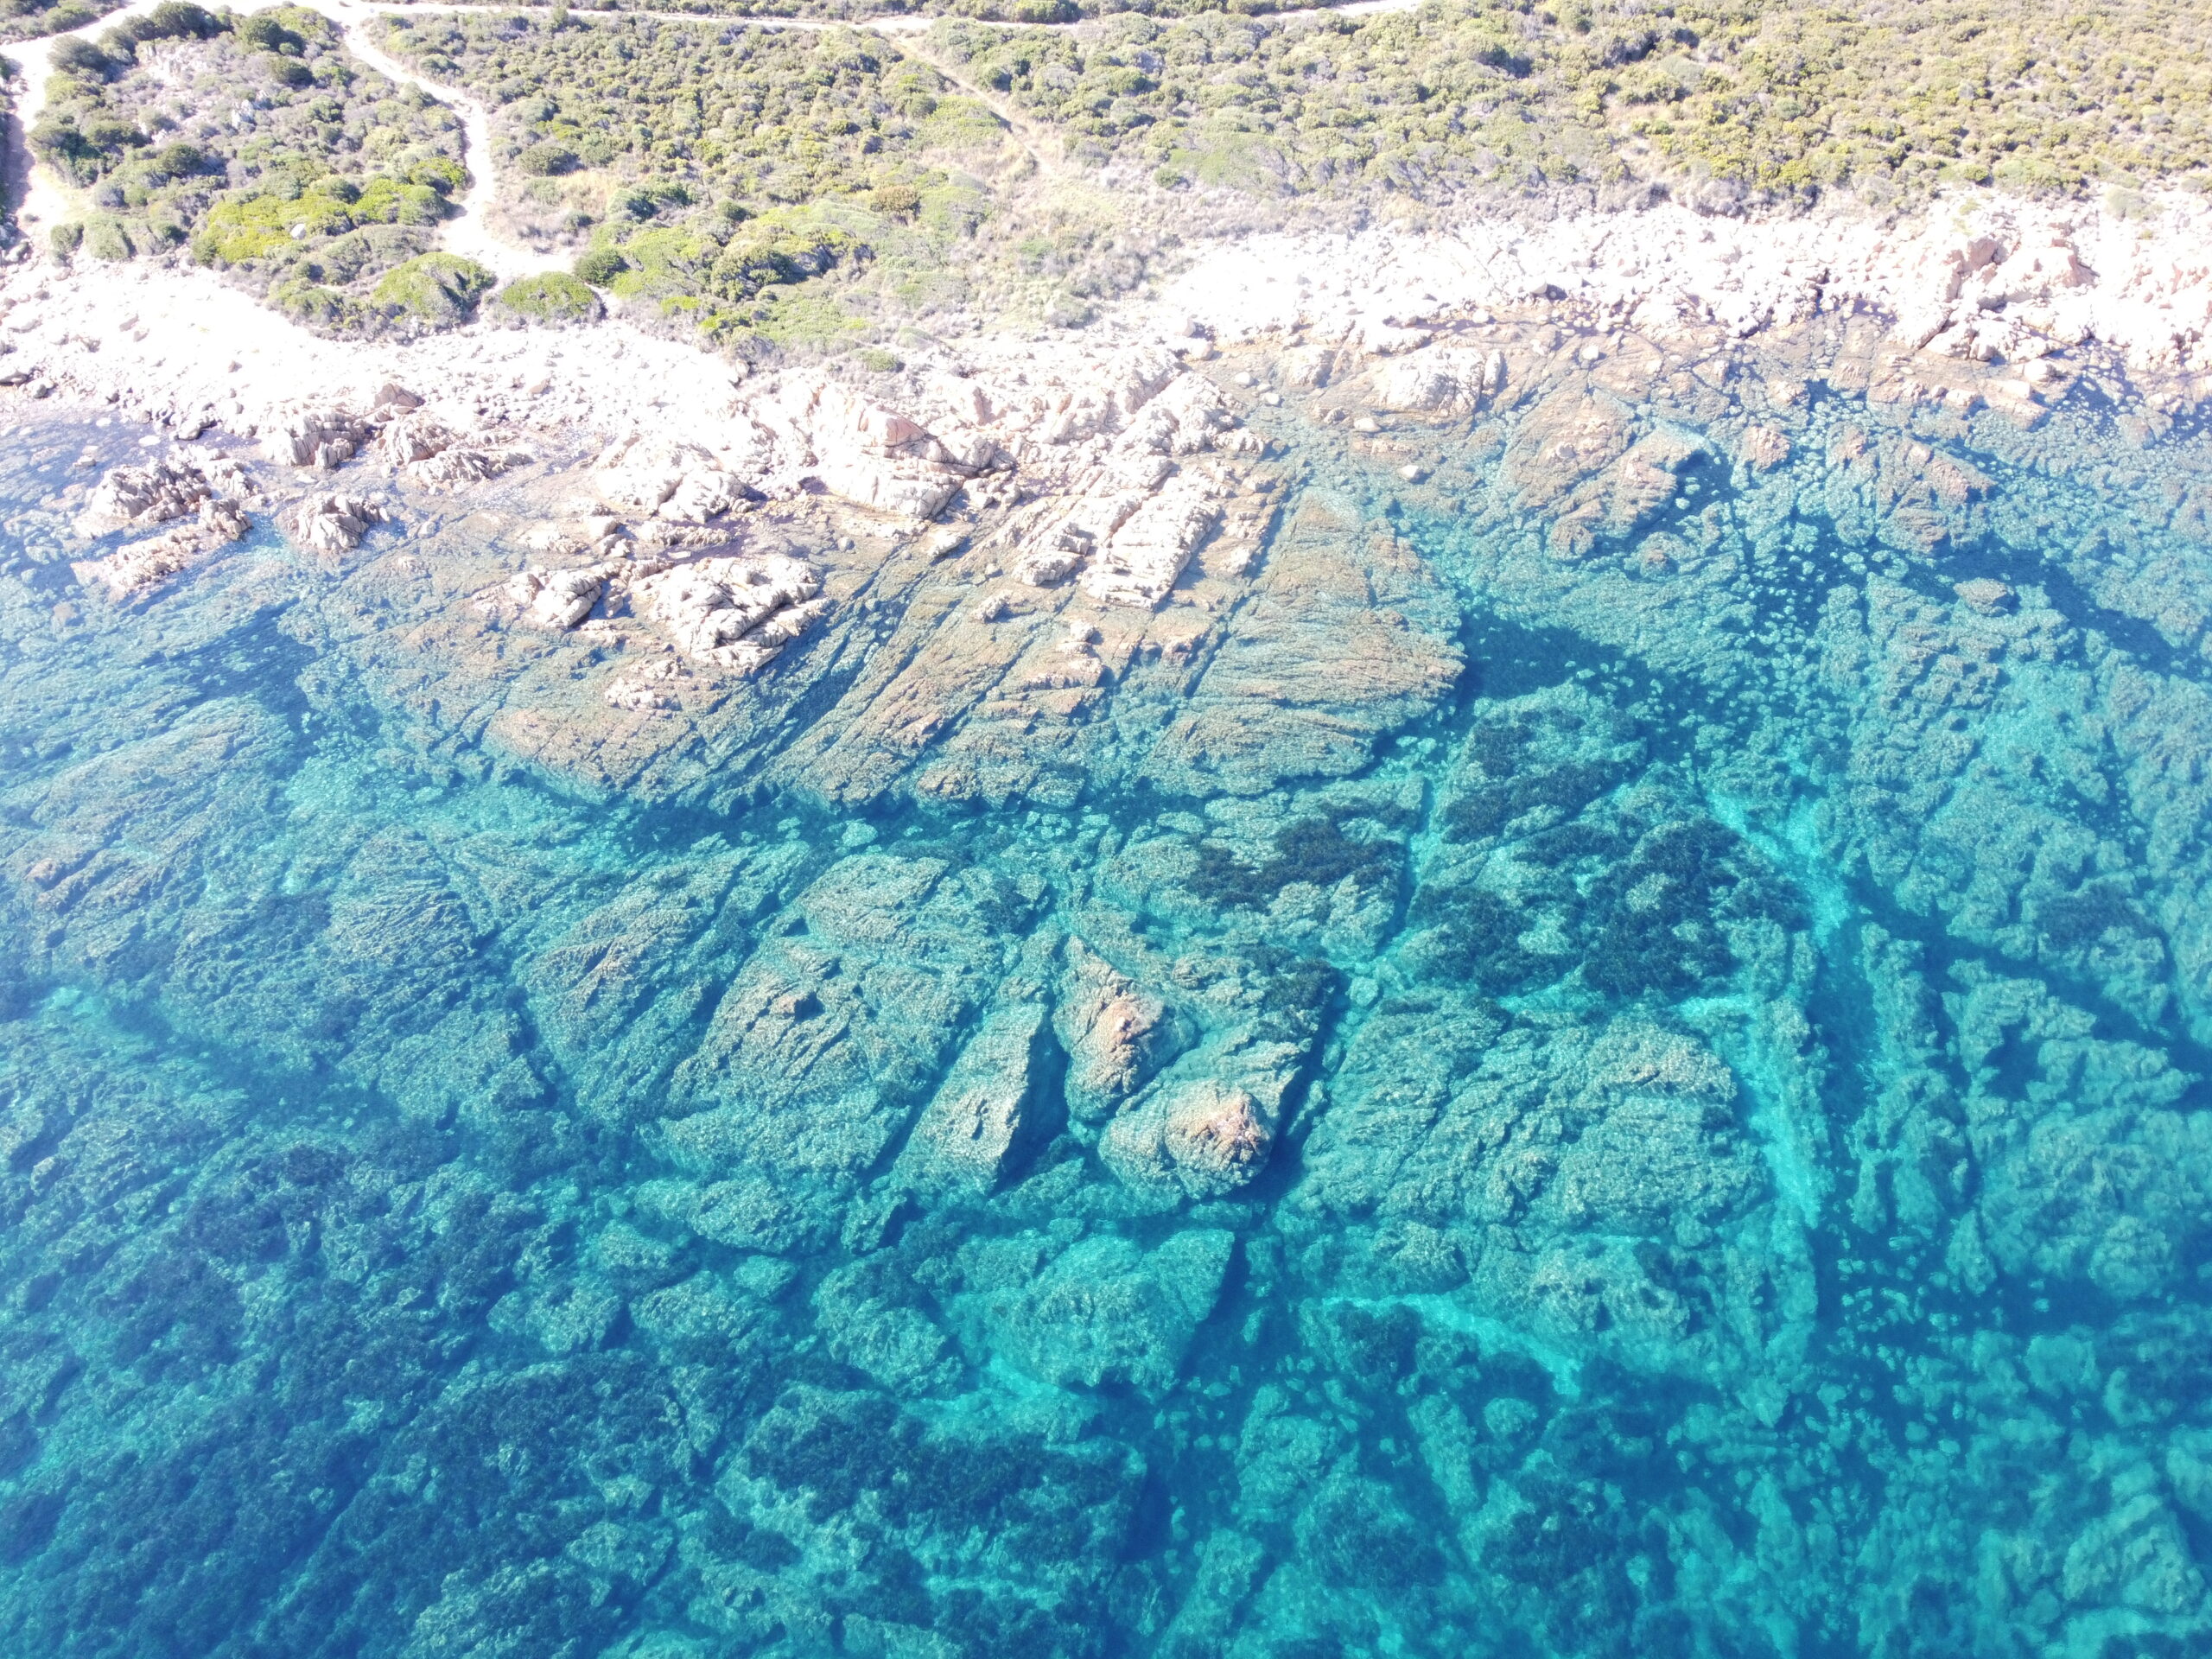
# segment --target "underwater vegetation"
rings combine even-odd
[[[1063,726],[950,717],[905,748],[874,737],[918,648],[869,649],[953,607],[849,606],[644,759],[607,734],[524,745],[587,648],[455,625],[463,599],[512,570],[545,480],[523,467],[473,507],[320,563],[265,536],[131,607],[96,604],[67,577],[78,453],[133,440],[57,418],[9,439],[0,595],[0,1645],[55,1656],[1317,1655],[2190,1654],[2212,1639],[2211,718],[2206,440],[2186,424],[2147,444],[2082,394],[2031,433],[1794,386],[1784,454],[1732,461],[1730,410],[1675,446],[1703,458],[1629,505],[1541,471],[1557,397],[1411,435],[1450,487],[1403,492],[1319,430],[1281,424],[1288,503],[1201,663],[1136,662]]]

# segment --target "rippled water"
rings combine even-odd
[[[1316,721],[1321,768],[1098,768],[1085,787],[969,809],[899,785],[853,809],[759,769],[660,791],[582,790],[522,761],[404,627],[450,607],[388,543],[327,569],[264,537],[135,611],[78,592],[48,501],[85,445],[116,459],[134,435],[60,421],[8,435],[0,589],[0,1646],[26,1655],[472,1656],[2201,1653],[2212,1640],[2212,1315],[2206,1280],[2212,1206],[2209,467],[2189,434],[2138,452],[2087,413],[2031,436],[1951,433],[1993,481],[1931,556],[1884,532],[1911,457],[1895,416],[1833,401],[1771,477],[1709,466],[1649,539],[1567,558],[1508,511],[1384,488],[1319,448],[1303,462],[1308,509],[1401,538],[1395,615],[1448,671],[1364,739]],[[1178,703],[1117,716],[1157,736]],[[1836,460],[1863,426],[1876,461]]]

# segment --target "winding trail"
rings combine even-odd
[[[482,264],[502,283],[543,271],[567,268],[572,256],[565,251],[539,252],[498,238],[490,229],[486,215],[497,195],[489,111],[468,95],[425,78],[368,41],[365,28],[380,12],[350,0],[294,0],[321,13],[340,27],[346,48],[353,56],[397,84],[414,86],[454,110],[463,118],[464,157],[469,184],[456,206],[459,212],[443,225],[442,244],[446,251]],[[480,7],[468,10],[495,10],[500,8]]]
[[[440,232],[442,248],[482,264],[501,281],[567,267],[569,254],[538,252],[497,237],[488,226],[488,210],[497,198],[489,111],[466,92],[426,78],[369,41],[367,27],[379,16],[469,13],[534,15],[538,8],[441,0],[435,3],[374,6],[354,0],[241,0],[235,9],[245,14],[289,3],[316,11],[337,26],[351,55],[394,82],[419,89],[461,116],[464,164],[470,182]],[[19,99],[5,126],[4,189],[25,237],[82,213],[76,193],[31,154],[27,138],[45,109],[53,50],[60,41],[103,33],[127,17],[149,13],[161,0],[128,0],[128,3],[79,28],[0,48],[16,65]],[[861,22],[571,7],[571,16],[614,21],[639,20],[696,26],[741,26],[811,32],[852,29],[889,35],[918,35],[941,19],[907,13]],[[1001,119],[1045,178],[1060,175],[1047,131],[914,41],[901,49],[942,74]],[[1357,16],[1412,10],[1421,0],[1354,0],[1349,4],[1275,12],[1253,21],[1272,22],[1319,16]],[[1070,23],[1001,26],[1073,31],[1098,28],[1106,19],[1086,19]]]

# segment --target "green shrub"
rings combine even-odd
[[[56,225],[49,234],[49,245],[54,254],[66,257],[74,254],[85,240],[85,226],[80,223],[71,221]]]
[[[575,170],[579,160],[575,151],[563,145],[552,143],[540,143],[524,149],[515,160],[519,172],[532,177],[557,176]]]
[[[359,302],[342,291],[320,284],[310,279],[289,279],[272,286],[269,302],[282,314],[327,334],[346,332],[359,327],[364,319]]]
[[[409,164],[402,176],[404,182],[427,188],[441,194],[448,196],[466,188],[467,178],[465,169],[458,161],[446,156],[435,156],[416,161]]]
[[[495,283],[490,272],[474,262],[449,253],[432,252],[410,259],[385,273],[372,292],[372,302],[392,317],[405,317],[442,327],[467,320],[474,312],[477,302]]]
[[[238,22],[235,30],[239,40],[250,47],[269,53],[299,52],[307,43],[306,37],[286,25],[294,19],[287,15],[296,9],[284,8],[252,13]]]
[[[207,39],[224,31],[226,24],[214,15],[185,0],[166,0],[149,13],[120,21],[110,33],[109,38],[119,43],[137,44],[156,40],[181,38]]]
[[[57,41],[48,53],[48,64],[54,71],[80,75],[88,79],[103,80],[119,66],[98,47],[80,37],[72,37]]]
[[[426,185],[404,182],[381,176],[369,180],[348,208],[355,223],[383,223],[428,226],[439,223],[447,214],[449,207],[443,195]]]
[[[578,256],[574,264],[575,274],[581,281],[595,288],[607,288],[629,269],[628,262],[620,251],[612,248],[601,247],[589,250]]]
[[[311,193],[296,196],[272,194],[235,197],[216,203],[193,238],[194,257],[202,264],[229,266],[287,254],[312,237],[340,235],[353,228],[356,221],[353,207],[325,193]]]
[[[856,353],[856,359],[862,367],[873,372],[893,372],[903,367],[902,360],[893,353],[878,347],[868,347]]]
[[[209,157],[196,145],[183,141],[163,146],[152,158],[162,175],[169,179],[182,179],[194,175],[207,169]]]
[[[518,315],[544,322],[588,321],[598,318],[604,310],[597,296],[587,283],[567,273],[547,272],[519,279],[499,291],[498,302]]]
[[[877,213],[893,218],[910,218],[920,208],[921,193],[910,184],[893,183],[876,188],[868,196],[868,206]]]
[[[92,257],[106,261],[118,262],[130,259],[136,251],[128,234],[121,223],[111,218],[99,217],[87,221],[84,226],[83,241],[84,251]]]

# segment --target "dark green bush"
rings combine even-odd
[[[248,46],[270,53],[300,52],[307,43],[306,38],[285,24],[289,20],[276,10],[253,12],[236,25],[237,36]]]
[[[202,172],[208,165],[208,157],[197,145],[184,142],[176,142],[162,147],[153,158],[161,173],[169,179],[184,179]]]
[[[591,288],[574,276],[559,272],[548,272],[520,279],[502,289],[497,297],[501,305],[518,315],[536,321],[553,322],[592,321],[603,314],[601,303]]]
[[[581,281],[595,288],[607,288],[630,268],[620,251],[605,247],[589,250],[580,255],[575,262],[575,274]]]
[[[466,320],[474,313],[477,301],[494,285],[492,274],[474,262],[449,253],[430,252],[409,260],[385,272],[372,293],[372,302],[390,315],[442,326]]]
[[[575,151],[563,145],[551,143],[540,143],[524,149],[517,158],[517,167],[525,175],[538,177],[556,176],[573,171],[578,164],[579,159]]]
[[[115,60],[92,42],[80,37],[71,37],[56,42],[48,55],[49,65],[55,71],[80,75],[89,79],[102,80],[119,67]]]

